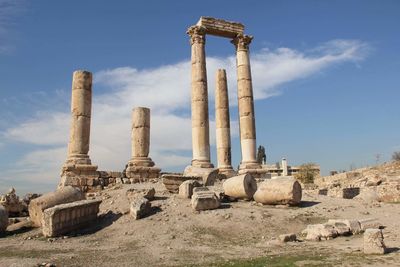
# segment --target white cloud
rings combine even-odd
[[[90,153],[93,163],[99,165],[99,169],[110,169],[121,170],[130,158],[130,137],[131,109],[136,106],[145,106],[151,108],[151,142],[150,155],[159,167],[170,169],[190,164],[191,136],[190,103],[190,61],[185,61],[152,69],[139,70],[131,67],[125,67],[101,71],[94,74],[95,78],[91,136],[91,149]],[[266,49],[251,53],[251,62],[255,99],[263,99],[280,94],[280,85],[314,75],[331,66],[344,62],[357,62],[365,58],[368,46],[363,42],[352,40],[334,40],[307,52],[303,52],[288,48]],[[38,145],[54,146],[51,149],[47,148],[30,152],[18,162],[23,166],[30,166],[29,172],[20,174],[27,176],[33,173],[43,174],[41,178],[59,176],[59,162],[65,160],[69,123],[69,110],[62,113],[48,110],[38,114],[30,120],[5,130],[2,135],[9,141],[22,142]],[[210,107],[210,111],[213,112],[215,73],[218,68],[227,69],[229,92],[232,106],[236,106],[236,78],[235,57],[224,58],[209,57],[207,61]],[[102,86],[109,89],[107,93],[96,95],[96,86]],[[237,121],[232,121],[233,136],[239,135]],[[215,135],[211,130],[212,143]],[[216,126],[210,121],[211,129]]]

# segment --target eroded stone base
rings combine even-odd
[[[102,185],[100,181],[100,176],[96,165],[82,164],[77,164],[67,163],[62,167],[61,176],[61,181],[58,187],[60,188],[67,186],[71,186],[80,188],[83,192],[94,191],[102,189]]]
[[[206,161],[194,159],[193,161],[192,159],[191,166],[201,168],[214,168],[214,166],[210,161]]]
[[[185,175],[183,176],[201,177],[204,185],[206,186],[213,185],[215,181],[218,177],[218,169],[212,168],[207,168],[195,167],[191,165],[190,165],[185,168],[183,175]]]
[[[142,157],[138,158],[133,158],[130,162],[129,160],[128,165],[126,171],[126,177],[130,179],[131,183],[147,181],[151,179],[157,178],[161,177],[160,176],[161,169],[160,168],[153,166],[155,165],[151,158],[145,157]]]
[[[231,167],[220,167],[219,169],[218,167],[218,171],[221,178],[222,176],[222,179],[225,179],[230,178],[237,175],[237,172]]]

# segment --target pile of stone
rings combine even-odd
[[[97,215],[99,211],[99,206],[102,200],[86,200],[83,192],[78,188],[70,186],[65,186],[53,192],[48,193],[32,200],[29,205],[29,215],[33,226],[42,228],[43,235],[47,237],[53,237],[62,235],[82,228],[88,226],[92,222],[97,219]]]
[[[9,217],[16,217],[27,216],[27,205],[25,201],[20,199],[16,194],[14,188],[10,188],[8,192],[4,195],[0,196],[0,205],[2,205],[5,209],[8,214]],[[26,200],[29,201],[29,199]]]
[[[390,162],[378,166],[367,168],[363,168],[348,172],[338,173],[333,173],[333,175],[319,178],[314,181],[319,188],[318,193],[322,195],[327,195],[331,197],[335,197],[349,199],[357,198],[367,202],[377,201],[380,202],[400,202],[400,162]]]
[[[301,234],[306,240],[313,241],[329,240],[340,236],[346,236],[363,233],[365,231],[370,228],[378,228],[382,226],[374,219],[355,220],[343,219],[331,219],[326,223],[322,224],[318,224],[308,225],[306,229],[301,232]]]

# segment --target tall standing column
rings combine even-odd
[[[92,165],[88,154],[89,150],[90,136],[91,112],[92,98],[92,73],[84,70],[78,70],[73,73],[71,108],[71,117],[70,136],[68,146],[68,152],[67,159],[61,170],[61,181],[58,187],[71,186],[78,187],[84,191],[100,189],[101,185],[99,181],[99,176],[96,165]]]
[[[240,169],[242,173],[249,169],[255,169],[262,168],[256,159],[256,135],[255,124],[254,105],[252,83],[249,53],[249,45],[251,42],[253,37],[247,35],[239,34],[232,42],[236,48],[237,77],[238,87],[238,98],[239,120],[240,134],[241,146],[242,160],[240,165]]]
[[[68,145],[68,154],[67,161],[76,164],[92,164],[88,154],[89,150],[90,134],[91,111],[92,93],[92,73],[87,71],[79,70],[73,73],[71,109],[71,120],[70,137]]]
[[[215,103],[216,136],[217,155],[218,167],[219,173],[226,175],[228,177],[234,176],[236,174],[233,169],[231,163],[231,149],[230,126],[229,102],[226,73],[225,69],[218,69],[216,76]]]
[[[211,168],[214,167],[210,161],[209,123],[208,102],[207,76],[206,71],[205,40],[205,28],[200,26],[191,26],[187,32],[191,38],[191,100],[192,122],[192,142],[193,156],[192,167]]]
[[[150,109],[143,107],[138,107],[133,109],[132,114],[131,148],[132,154],[132,159],[128,162],[126,170],[126,176],[131,179],[130,182],[137,182],[144,181],[150,178],[155,178],[159,177],[160,169],[154,166],[155,164],[149,156],[150,144]]]

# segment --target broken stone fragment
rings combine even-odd
[[[151,204],[149,200],[143,197],[142,197],[134,200],[131,204],[130,209],[130,213],[132,217],[136,220],[143,218],[147,216],[151,213]]]
[[[184,181],[179,187],[179,196],[182,198],[191,198],[191,197],[193,194],[193,190],[194,188],[202,186],[203,185],[196,180],[186,180],[188,181]]]
[[[57,205],[51,208],[45,209],[43,213],[42,226],[42,232],[45,237],[54,237],[62,235],[73,231],[82,229],[82,227],[88,226],[97,219],[97,215],[99,211],[99,206],[102,201],[100,200],[82,200],[78,201]]]
[[[339,219],[330,219],[329,221],[328,219],[328,224],[331,224],[338,228],[339,227],[342,225],[345,225],[349,230],[352,234],[358,234],[362,232],[362,229],[359,221],[357,220]]]
[[[223,184],[224,194],[230,197],[232,197],[238,199],[245,199],[249,200],[253,198],[253,196],[257,189],[257,184],[254,178],[249,174],[244,174],[236,176],[235,176],[225,180]]]
[[[338,233],[334,226],[327,224],[315,224],[313,225],[308,225],[306,229],[301,234],[306,235],[305,239],[311,241],[329,240],[338,236]]]
[[[384,241],[383,234],[381,229],[366,229],[364,233],[364,254],[385,254],[386,250],[386,245],[385,247]]]
[[[258,188],[253,197],[256,202],[269,205],[276,205],[283,204],[296,205],[300,204],[302,196],[302,190],[301,186],[299,182],[293,178],[289,177],[281,177],[283,178],[270,179],[263,182],[258,185]]]
[[[280,241],[285,243],[286,242],[293,242],[297,240],[297,238],[296,234],[292,233],[287,234],[279,235],[279,239]]]
[[[6,229],[8,225],[8,214],[5,208],[1,205],[0,206],[0,233],[4,232]]]
[[[54,192],[52,192],[45,194],[40,197],[33,199],[30,203],[28,208],[29,210],[29,215],[31,220],[36,227],[40,227],[43,219],[43,212],[44,210],[58,205],[72,202],[82,200],[85,198],[84,193],[80,189],[70,186],[66,186],[60,188]]]
[[[191,200],[191,204],[193,209],[198,211],[203,210],[208,210],[215,209],[219,208],[220,204],[220,202],[218,198],[214,192],[210,191],[197,191],[193,193]],[[194,189],[201,188],[202,187],[198,187]]]

